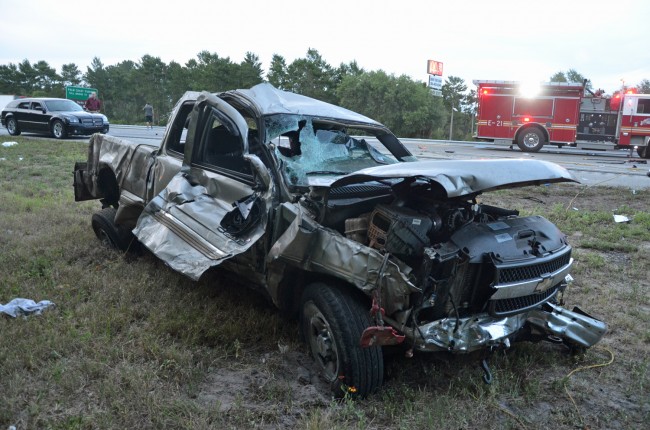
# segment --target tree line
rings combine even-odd
[[[155,107],[155,123],[164,126],[176,101],[188,90],[218,92],[238,88],[249,88],[261,82],[268,82],[280,89],[291,91],[345,107],[384,123],[398,136],[436,139],[449,137],[450,115],[454,109],[453,139],[470,139],[473,132],[474,117],[476,110],[476,94],[460,77],[448,76],[443,84],[441,97],[435,97],[426,85],[405,75],[395,76],[381,70],[366,71],[354,61],[334,66],[325,61],[316,49],[309,49],[304,58],[298,58],[288,63],[282,55],[274,54],[268,72],[264,71],[257,55],[249,51],[240,63],[212,52],[202,51],[183,65],[173,61],[165,63],[158,57],[145,55],[137,62],[126,60],[113,65],[106,65],[95,56],[84,74],[75,63],[64,64],[59,73],[44,60],[32,64],[26,59],[18,64],[0,65],[0,93],[24,96],[65,97],[65,86],[84,86],[98,89],[104,112],[113,123],[135,124],[144,122],[143,107],[146,102]],[[551,80],[563,81],[583,78],[576,71],[557,72]],[[644,80],[639,86],[640,91],[650,93],[650,81]]]
[[[95,56],[84,74],[75,63],[63,64],[59,73],[45,61],[30,63],[27,59],[18,64],[0,65],[0,94],[13,94],[21,96],[65,97],[65,87],[69,85],[96,88],[103,105],[103,111],[113,123],[143,123],[144,119],[142,108],[147,101],[155,107],[155,122],[164,126],[176,101],[188,90],[217,92],[238,88],[249,88],[261,82],[268,82],[278,88],[298,93],[351,109],[383,123],[402,137],[441,138],[448,135],[450,110],[452,103],[463,115],[454,116],[454,137],[460,139],[469,138],[473,99],[466,94],[467,87],[460,78],[450,76],[443,87],[443,97],[435,97],[425,85],[406,76],[393,76],[381,70],[366,71],[355,62],[333,66],[326,61],[316,49],[309,49],[304,57],[288,62],[280,55],[274,54],[268,72],[264,71],[257,55],[251,52],[247,52],[242,62],[236,62],[212,52],[203,51],[183,65],[176,62],[165,63],[158,57],[145,55],[137,62],[126,60],[113,65],[106,65]]]

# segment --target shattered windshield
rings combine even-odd
[[[337,177],[365,168],[398,162],[381,144],[375,137],[377,130],[373,127],[364,128],[356,123],[352,128],[342,123],[306,116],[281,114],[267,117],[265,121],[267,139],[275,144],[276,155],[283,163],[284,173],[291,183],[297,185],[310,185],[315,177],[329,177],[332,181]]]

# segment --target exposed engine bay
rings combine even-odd
[[[606,325],[575,308],[572,312],[558,307],[565,289],[572,279],[569,273],[572,265],[571,248],[562,232],[551,222],[540,216],[520,217],[518,211],[479,203],[476,194],[453,199],[434,199],[436,193],[420,185],[417,192],[404,193],[404,183],[393,185],[392,202],[371,186],[366,191],[366,199],[347,200],[345,196],[349,190],[359,195],[357,186],[347,186],[355,190],[335,189],[327,203],[327,210],[311,201],[307,206],[316,208],[324,224],[337,229],[349,239],[379,251],[388,258],[398,260],[412,269],[410,279],[419,288],[409,296],[409,308],[392,316],[381,315],[381,320],[396,328],[410,339],[416,349],[467,352],[486,347],[509,346],[511,340],[538,340],[548,338],[555,340],[559,334],[569,346],[590,346],[597,342],[606,331]],[[371,211],[340,220],[340,213],[349,214],[352,208],[366,208],[368,202],[378,202]],[[567,332],[579,333],[567,336]]]

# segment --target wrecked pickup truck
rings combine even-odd
[[[459,353],[510,347],[511,342],[547,340],[576,348],[588,348],[600,340],[608,326],[575,307],[572,311],[560,307],[562,295],[571,281],[572,249],[556,226],[541,216],[519,216],[518,211],[478,203],[477,195],[493,190],[574,180],[563,167],[539,160],[417,160],[383,124],[343,108],[261,84],[252,88],[215,94],[188,92],[176,105],[160,146],[148,146],[97,134],[90,139],[88,161],[75,164],[74,183],[76,201],[100,199],[103,208],[92,217],[92,226],[99,239],[125,250],[135,239],[175,270],[195,280],[214,266],[231,271],[268,296],[280,310],[299,317],[300,329],[321,372],[338,395],[347,387],[362,397],[378,389],[383,381],[383,346],[400,345],[408,356],[414,351],[444,351]]]

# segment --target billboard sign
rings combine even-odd
[[[98,89],[75,86],[66,86],[66,98],[73,100],[85,100],[89,97],[92,92],[95,92],[99,97]]]
[[[443,81],[442,77],[440,76],[433,75],[429,75],[429,85],[428,83],[429,88],[437,90],[441,90],[442,89]]]
[[[438,61],[430,60],[428,60],[427,65],[427,73],[431,75],[442,76],[443,74],[443,63]]]

